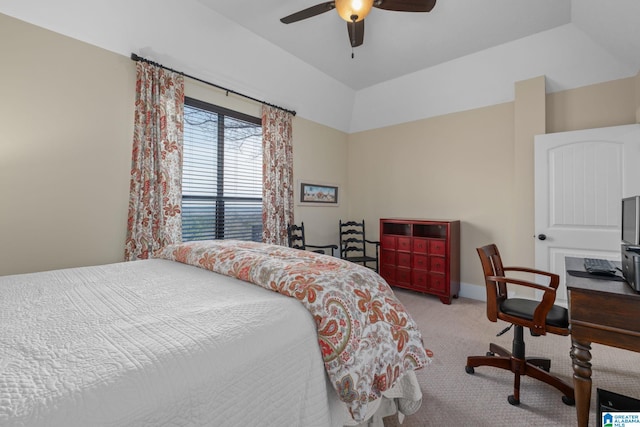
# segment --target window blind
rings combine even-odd
[[[186,98],[184,114],[184,137],[182,195],[182,241],[213,239],[232,239],[262,241],[262,128],[260,119],[190,98]]]

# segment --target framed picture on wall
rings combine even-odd
[[[304,205],[333,206],[337,206],[339,201],[339,186],[331,184],[314,183],[303,181],[299,181],[299,204]]]

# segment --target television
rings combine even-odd
[[[640,196],[623,198],[621,212],[622,210],[621,227],[621,240],[624,245],[633,246],[640,246]]]

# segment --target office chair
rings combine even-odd
[[[304,222],[301,222],[301,225],[299,226],[292,224],[287,227],[288,241],[288,246],[292,248],[304,250],[310,250],[314,252],[319,253],[326,254],[325,250],[331,249],[331,253],[328,255],[333,255],[333,250],[338,249],[338,245],[311,245],[306,243],[305,235]]]
[[[342,222],[340,219],[339,224],[340,246],[340,258],[351,262],[360,264],[366,267],[371,268],[378,272],[379,268],[379,250],[380,242],[376,241],[366,240],[365,225],[364,219],[360,222],[352,221]],[[373,245],[375,249],[375,256],[367,254],[367,245]],[[375,267],[371,267],[368,263],[374,263]]]
[[[508,402],[513,405],[520,404],[520,377],[527,375],[550,385],[563,393],[562,400],[567,405],[575,405],[574,388],[564,381],[550,374],[550,359],[525,358],[525,345],[523,337],[523,329],[528,327],[533,337],[550,333],[566,336],[570,334],[569,330],[568,313],[566,308],[554,305],[556,290],[559,284],[559,275],[526,267],[504,267],[498,249],[494,243],[477,249],[482,264],[485,280],[487,299],[487,318],[494,323],[499,319],[511,323],[509,327],[502,331],[498,336],[514,326],[514,335],[511,352],[491,342],[489,352],[484,356],[468,356],[465,371],[472,375],[476,367],[489,366],[511,371],[515,374],[514,385],[514,394],[508,397]],[[519,298],[509,298],[507,292],[507,284],[523,286],[544,292],[541,301]],[[538,277],[545,276],[549,279],[549,284],[545,285],[505,276],[507,271],[514,271],[532,273]]]

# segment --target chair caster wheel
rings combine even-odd
[[[474,374],[474,372],[475,372],[473,367],[469,366],[465,366],[465,372],[469,374]]]
[[[511,405],[516,406],[518,406],[520,403],[520,401],[513,396],[515,395],[509,395],[508,397],[508,401]]]
[[[569,406],[574,406],[575,404],[575,400],[576,399],[565,396],[562,396],[562,399],[563,403]]]

